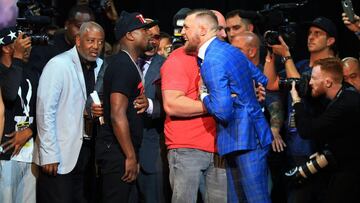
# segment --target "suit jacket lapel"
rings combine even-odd
[[[86,100],[87,96],[86,95],[86,89],[85,82],[83,74],[82,68],[76,47],[75,46],[72,50],[72,61],[73,61],[76,74],[78,81],[81,87],[84,99]]]
[[[157,74],[159,74],[157,70],[156,71],[156,67],[157,67],[159,62],[161,61],[157,59],[159,58],[155,56],[157,55],[155,55],[151,62],[149,67],[146,73],[145,78],[145,89],[146,89],[150,86],[151,86],[153,81]]]

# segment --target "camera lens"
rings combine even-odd
[[[31,41],[33,45],[47,45],[49,40],[49,37],[46,35],[32,35],[31,37]]]
[[[278,38],[279,38],[280,35],[279,32],[275,31],[268,30],[270,31],[266,31],[264,35],[265,41],[268,45],[276,45],[281,44]]]

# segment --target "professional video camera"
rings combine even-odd
[[[174,29],[172,45],[172,50],[174,50],[184,45],[185,42],[181,34],[181,32],[187,13],[191,11],[191,9],[187,8],[182,8],[174,15],[173,19],[173,23]]]
[[[285,173],[285,176],[290,179],[293,183],[298,185],[303,183],[321,170],[329,165],[335,165],[336,163],[335,158],[334,158],[332,153],[328,150],[324,150],[320,153],[315,153],[309,157],[309,160],[305,163],[300,166],[297,166],[294,168]]]
[[[285,90],[290,91],[292,87],[292,82],[295,81],[295,87],[300,97],[302,98],[309,95],[311,91],[311,87],[309,85],[310,77],[306,75],[302,75],[301,78],[280,78],[279,83],[279,89],[281,90]]]
[[[19,9],[19,14],[16,20],[17,24],[17,30],[24,32],[26,35],[31,37],[32,45],[46,45],[49,41],[49,37],[42,29],[44,26],[50,24],[51,20],[49,16],[55,14],[53,8],[46,8],[44,5],[32,0],[20,0],[16,3]]]
[[[296,24],[295,22],[290,22],[289,18],[285,14],[287,10],[292,9],[298,8],[304,6],[308,1],[303,1],[299,3],[281,3],[270,6],[269,4],[265,5],[263,10],[257,12],[261,17],[262,15],[262,19],[264,26],[264,30],[268,30],[264,32],[264,38],[265,42],[269,45],[273,45],[280,44],[278,37],[281,36],[289,47],[294,47],[296,42],[296,34],[295,30]]]

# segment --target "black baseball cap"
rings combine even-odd
[[[0,30],[0,46],[5,46],[12,43],[13,42],[17,39],[18,33],[18,32],[15,26],[11,27],[7,27]]]
[[[309,24],[310,26],[314,26],[319,28],[326,32],[330,37],[332,37],[336,38],[337,36],[337,29],[334,23],[329,19],[325,17],[318,17],[310,23]]]
[[[158,24],[158,21],[155,20],[149,23],[146,23],[146,21],[143,16],[143,15],[137,12],[129,13],[125,11],[122,11],[119,18],[116,22],[114,32],[115,30],[115,36],[116,40],[118,40],[122,38],[127,32],[130,32],[137,29],[144,28],[150,28]]]

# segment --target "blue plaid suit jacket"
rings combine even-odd
[[[204,60],[201,69],[201,73],[204,83],[208,89],[209,95],[205,97],[203,101],[209,113],[214,116],[217,121],[217,143],[219,154],[223,155],[240,150],[252,150],[257,148],[257,143],[264,147],[272,142],[272,135],[268,124],[261,109],[261,107],[256,98],[254,87],[254,80],[257,84],[259,82],[266,86],[268,80],[256,66],[254,65],[236,48],[227,43],[215,38],[210,44],[206,50]],[[238,95],[235,97],[231,97],[232,93]]]

